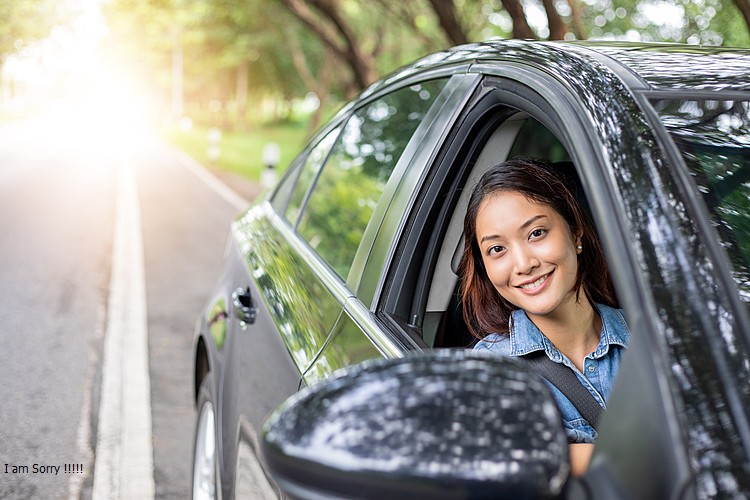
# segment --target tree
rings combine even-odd
[[[66,19],[64,6],[54,0],[15,0],[0,2],[0,48],[0,63],[4,60],[7,56],[20,50],[34,41],[45,37],[49,35],[52,27],[60,23]]]
[[[453,0],[428,0],[433,10],[439,21],[440,25],[450,42],[455,45],[467,43],[469,40],[460,23],[456,11],[456,7]]]
[[[0,1],[0,104],[12,99],[17,90],[12,80],[13,76],[6,70],[6,62],[11,55],[20,53],[35,43],[51,35],[53,28],[58,27],[62,28],[64,24],[74,18],[76,13],[75,5],[66,2],[62,3],[55,0],[14,0],[12,1]]]
[[[529,25],[521,4],[519,0],[502,0],[503,6],[510,16],[512,20],[513,31],[512,32],[512,37],[522,39],[533,39],[537,37]]]
[[[734,0],[735,4],[742,15],[744,20],[748,27],[750,27],[750,0]]]
[[[171,55],[178,46],[183,53],[184,95],[191,108],[204,110],[221,102],[222,113],[244,117],[248,101],[268,99],[283,103],[312,92],[321,100],[351,97],[381,76],[428,53],[455,45],[494,37],[548,39],[618,39],[676,41],[707,44],[750,45],[747,16],[750,9],[750,0],[609,0],[373,0],[368,2],[343,0],[110,0],[108,5],[121,40],[129,39],[130,58],[166,90],[173,79],[169,70]],[[668,9],[669,16],[653,14]],[[321,118],[320,110],[313,123]]]
[[[365,50],[351,26],[344,17],[340,0],[281,0],[283,4],[307,26],[330,50],[336,57],[346,62],[352,73],[352,86],[356,89],[362,89],[377,79],[373,54]]]

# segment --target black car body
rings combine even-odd
[[[268,413],[303,386],[320,381],[339,368],[374,357],[399,357],[416,350],[470,346],[457,299],[456,256],[460,254],[463,217],[471,185],[485,169],[517,154],[547,159],[577,178],[583,199],[597,227],[633,337],[603,421],[589,483],[597,486],[598,498],[750,497],[750,210],[750,51],[673,45],[558,43],[499,41],[462,46],[431,55],[371,86],[327,124],[290,167],[274,192],[235,221],[226,252],[225,272],[197,327],[194,389],[202,422],[213,420],[200,435],[215,434],[215,461],[203,463],[205,483],[216,473],[216,497],[229,498],[275,494],[258,457],[258,432]]]

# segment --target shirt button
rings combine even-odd
[[[594,372],[595,368],[593,365],[591,365],[588,367],[588,371],[590,372]]]

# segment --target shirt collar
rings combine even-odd
[[[512,312],[511,326],[509,335],[511,347],[510,356],[522,356],[543,349],[551,360],[559,362],[562,360],[562,355],[555,346],[551,343],[528,317],[523,310],[516,310]],[[593,354],[594,358],[602,357],[607,353],[611,344],[627,347],[630,335],[628,328],[621,311],[602,304],[595,304],[597,310],[601,316],[603,325],[599,345]]]

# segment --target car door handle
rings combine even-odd
[[[239,288],[235,290],[232,296],[232,300],[236,316],[243,322],[251,324],[255,322],[258,310],[253,300],[249,286],[245,288]]]

